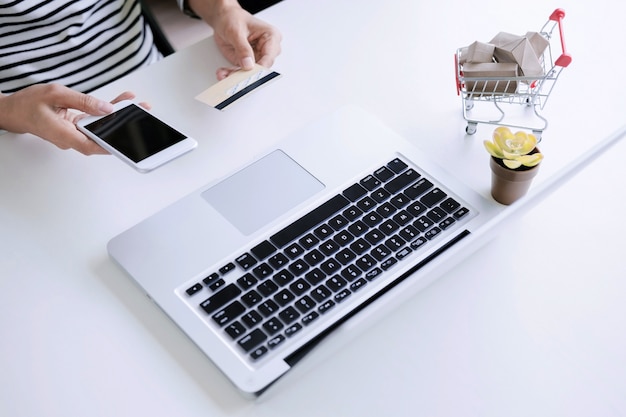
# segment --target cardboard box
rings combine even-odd
[[[459,48],[459,60],[458,64],[462,65],[463,64],[467,61],[468,51],[468,46]]]
[[[493,58],[495,47],[493,44],[476,41],[467,47],[467,53],[464,57],[464,62],[471,63],[488,63],[493,62]]]
[[[513,94],[517,91],[517,80],[506,80],[507,78],[513,78],[519,76],[519,66],[515,63],[467,63],[463,65],[463,72],[467,93],[475,97],[494,95]],[[504,78],[504,80],[471,80],[471,78]]]
[[[539,77],[543,76],[543,69],[540,61],[529,39],[524,36],[513,35],[505,32],[501,32],[489,42],[495,45],[494,57],[498,63],[516,63],[519,67],[519,72],[521,76],[530,77]]]
[[[540,59],[549,45],[549,41],[543,36],[537,32],[527,32],[525,36],[529,41],[537,57]]]

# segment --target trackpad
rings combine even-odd
[[[203,192],[202,197],[209,203],[226,219],[245,235],[251,234],[287,211],[293,208],[324,188],[323,184],[282,151],[276,150]]]

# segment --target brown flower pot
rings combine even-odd
[[[491,196],[498,202],[505,205],[509,205],[525,195],[538,171],[539,165],[523,170],[513,170],[506,167],[500,161],[493,157],[490,157],[490,166],[492,173]]]

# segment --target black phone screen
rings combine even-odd
[[[136,105],[131,104],[84,127],[90,131],[123,154],[132,161],[136,163],[161,151],[183,140],[187,137]]]

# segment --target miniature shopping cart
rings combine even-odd
[[[524,129],[530,129],[540,141],[543,130],[547,128],[548,120],[539,113],[545,105],[562,70],[570,64],[572,58],[566,51],[563,33],[562,23],[565,13],[562,9],[556,9],[538,33],[547,41],[547,46],[539,59],[542,74],[533,76],[477,76],[473,73],[471,77],[464,75],[464,59],[463,54],[467,52],[467,48],[459,48],[455,55],[455,62],[457,94],[462,97],[463,113],[464,118],[467,122],[466,133],[471,135],[476,132],[478,123],[485,123],[495,125],[504,125]],[[558,30],[561,50],[560,56],[554,60],[551,45],[556,26]],[[523,115],[520,119],[510,118],[507,112],[514,113],[520,113],[520,108],[522,114],[529,111],[523,109],[532,109],[534,116]]]

